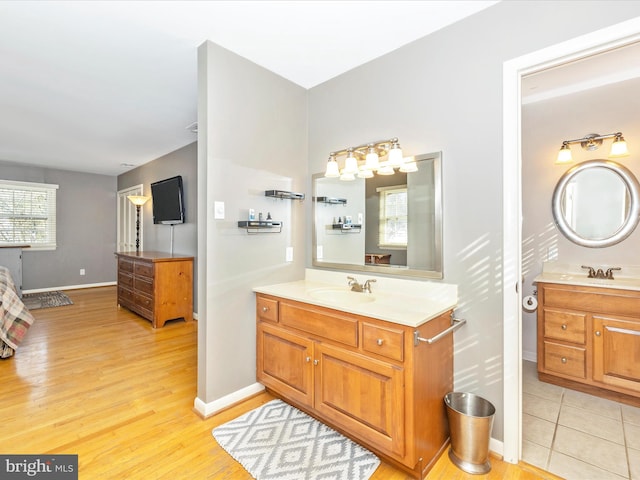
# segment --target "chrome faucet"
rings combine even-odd
[[[360,292],[371,293],[371,284],[377,281],[374,279],[369,279],[364,282],[364,284],[360,284],[354,277],[347,276],[348,284],[351,288],[351,291]]]

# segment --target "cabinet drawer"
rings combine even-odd
[[[125,258],[120,257],[119,259],[118,257],[118,267],[120,271],[128,272],[132,273],[133,271],[133,261],[130,260]]]
[[[118,285],[126,286],[127,287],[132,288],[133,284],[133,279],[132,275],[126,273],[120,272],[118,274]]]
[[[134,277],[134,290],[150,295],[153,295],[153,280],[149,280],[144,278]]]
[[[544,337],[575,343],[585,344],[586,336],[586,314],[578,313],[573,313],[544,309]]]
[[[278,321],[278,301],[273,299],[267,298],[261,296],[257,296],[256,303],[256,314],[259,319],[267,321],[276,322]]]
[[[362,330],[362,346],[363,350],[369,353],[373,353],[379,355],[398,361],[403,361],[403,350],[404,332],[400,330],[392,329],[366,323],[363,323]]]
[[[549,342],[545,342],[544,362],[545,368],[548,371],[559,373],[569,376],[586,379],[586,357],[584,348],[561,345]]]
[[[145,263],[137,262],[134,265],[134,274],[142,276],[151,277],[153,277],[154,271],[153,264],[149,263]]]
[[[330,340],[350,346],[357,347],[358,343],[358,321],[341,312],[332,310],[327,311],[304,304],[295,304],[281,301],[279,306],[280,318],[280,324],[286,326],[300,330],[322,338]]]
[[[640,310],[640,293],[630,290],[619,290],[591,287],[584,287],[552,285],[554,286],[544,286],[544,307],[555,307],[593,313],[603,313],[609,315],[616,315],[635,316]]]
[[[118,286],[118,303],[123,306],[128,306],[133,303],[133,292],[130,290],[121,286]]]
[[[145,296],[147,295],[142,295],[138,293],[134,293],[134,303],[142,309],[151,312],[153,312],[154,303],[152,298]]]

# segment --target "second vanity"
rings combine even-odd
[[[563,273],[549,269],[536,278],[538,289],[538,371],[540,380],[635,405],[640,405],[640,281],[622,276],[612,279],[587,278],[586,272]]]
[[[443,396],[453,388],[453,335],[445,335],[429,344],[425,341],[452,327],[452,311],[457,301],[457,290],[455,286],[436,283],[377,278],[371,294],[351,292],[346,284],[346,275],[309,269],[305,280],[256,288],[257,344],[257,379],[272,392],[358,442],[417,478],[424,478],[448,442],[449,435]]]

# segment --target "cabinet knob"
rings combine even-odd
[[[310,355],[309,357],[308,355],[305,360],[308,364],[309,363],[311,359]]]
[[[313,362],[314,366],[317,366],[319,362],[316,358]]]
[[[567,326],[566,324],[562,324],[561,329],[563,330],[567,330]]]
[[[565,364],[567,363],[567,359],[566,357],[562,357],[561,360],[562,363]]]
[[[601,333],[600,331],[596,331],[595,334],[595,335],[599,337],[600,335],[601,337]]]
[[[265,306],[263,306],[262,309],[263,312],[265,313],[269,311],[269,307]]]
[[[383,344],[383,339],[379,339],[381,338],[377,339],[377,342],[376,342],[378,346],[382,346]]]

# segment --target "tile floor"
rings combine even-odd
[[[640,480],[640,409],[546,383],[537,380],[537,364],[529,361],[523,361],[523,460],[569,480]]]

